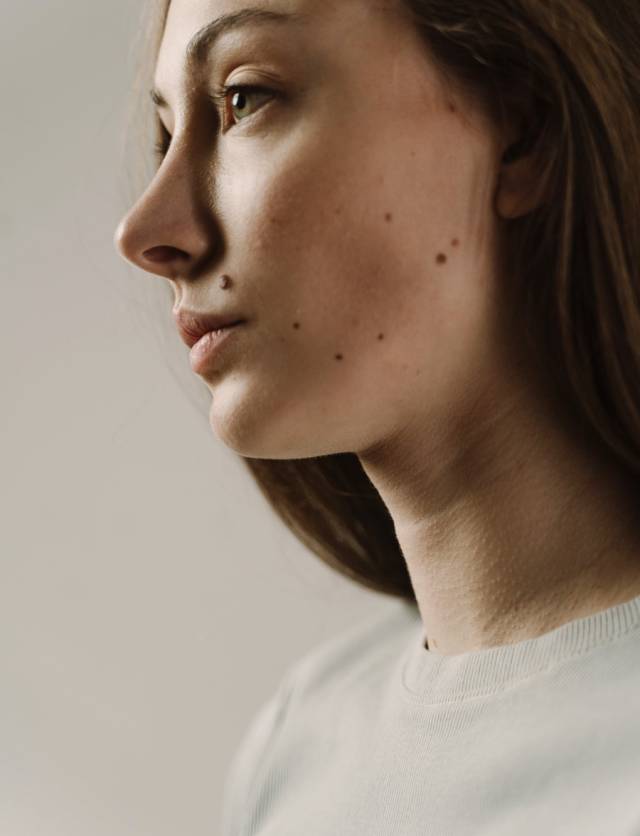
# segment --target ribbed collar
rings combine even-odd
[[[568,622],[553,630],[534,638],[511,644],[453,655],[444,655],[425,648],[426,637],[423,624],[418,611],[411,641],[401,664],[403,686],[407,693],[429,704],[454,702],[495,693],[522,680],[539,674],[553,666],[586,653],[595,648],[607,645],[632,632],[637,633],[640,641],[640,595],[630,600],[583,618]]]

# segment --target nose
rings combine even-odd
[[[196,265],[203,261],[215,243],[212,239],[210,212],[204,204],[202,185],[206,179],[203,172],[187,165],[186,159],[176,154],[167,156],[146,190],[118,224],[114,236],[114,246],[122,257],[145,271],[171,280],[180,275],[192,274]]]

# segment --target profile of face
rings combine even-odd
[[[150,185],[117,227],[115,243],[126,260],[171,282],[177,306],[198,312],[235,314],[246,323],[227,339],[204,376],[211,393],[210,424],[215,434],[239,455],[268,459],[302,458],[345,452],[364,454],[404,432],[435,432],[466,411],[501,368],[507,352],[501,336],[498,264],[505,217],[516,214],[514,190],[498,192],[502,154],[509,144],[470,103],[453,95],[438,75],[414,26],[403,16],[401,0],[254,0],[253,7],[276,15],[245,15],[242,25],[225,27],[187,72],[186,49],[195,34],[215,19],[242,11],[244,0],[172,0],[155,70],[155,87],[166,101],[158,113],[172,141]],[[211,95],[235,84],[252,89],[229,91],[215,102]],[[222,288],[221,275],[232,277],[232,287]]]

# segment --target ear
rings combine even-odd
[[[495,201],[496,212],[504,219],[513,219],[529,214],[545,202],[544,187],[539,147],[537,142],[540,130],[531,128],[531,123],[521,121],[517,130],[508,132],[502,151]]]

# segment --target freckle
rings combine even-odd
[[[457,247],[459,244],[459,240],[456,238],[454,238],[451,243],[452,246]]]
[[[437,256],[436,260],[438,264],[442,264],[446,263],[447,259],[446,255],[442,253],[441,253]]]
[[[454,104],[450,102],[449,104],[449,108],[451,112],[456,112],[456,108]]]
[[[336,354],[335,357],[336,360],[341,361],[343,359],[343,355],[341,354]]]
[[[385,219],[388,223],[389,222],[392,220],[392,213],[388,212],[385,215]]]
[[[292,324],[294,329],[299,329],[300,327],[300,323],[296,322]]]
[[[342,207],[338,207],[334,210],[334,214],[336,215],[340,215],[342,212]]]
[[[384,334],[382,333],[381,332],[378,336],[378,340],[383,340],[384,338]]]

